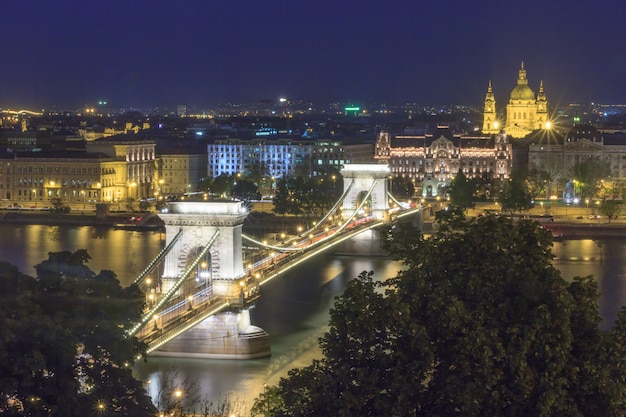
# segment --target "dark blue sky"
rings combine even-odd
[[[354,0],[94,0],[15,0],[3,2],[0,12],[0,107],[34,106],[70,109],[105,97],[117,106],[172,106],[191,103],[201,106],[219,102],[252,102],[286,95],[292,98],[319,101],[342,99],[398,102],[480,104],[491,79],[498,102],[503,105],[515,84],[521,61],[525,63],[531,88],[536,91],[542,79],[550,104],[574,102],[626,103],[626,2],[615,0],[486,1]]]

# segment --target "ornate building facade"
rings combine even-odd
[[[498,133],[503,129],[506,134],[514,138],[522,138],[536,130],[545,128],[549,120],[548,115],[548,105],[542,81],[541,80],[539,90],[536,96],[533,90],[529,87],[524,64],[522,63],[519,73],[517,83],[511,92],[509,100],[506,107],[506,116],[504,122],[498,119],[495,99],[491,83],[489,83],[484,105],[483,129],[481,130],[486,134],[493,134]]]
[[[563,195],[565,185],[573,175],[575,166],[582,163],[591,163],[603,167],[603,180],[606,186],[615,190],[622,197],[626,186],[626,133],[614,133],[604,134],[592,126],[585,124],[579,124],[574,126],[564,135],[549,131],[539,134],[529,136],[528,157],[528,167],[530,172],[543,172],[554,185],[551,190],[551,194],[559,198]]]
[[[512,146],[505,134],[486,136],[470,136],[453,134],[447,126],[440,126],[433,133],[416,136],[402,136],[383,131],[378,134],[375,150],[375,160],[390,165],[391,175],[411,179],[417,188],[421,188],[421,195],[425,197],[434,197],[442,194],[446,185],[461,171],[469,178],[475,178],[487,176],[504,179],[510,177],[512,166]]]
[[[38,207],[49,206],[51,198],[59,198],[64,204],[76,209],[93,208],[95,204],[104,203],[121,206],[124,201],[138,201],[145,198],[153,197],[155,186],[155,141],[120,139],[108,138],[87,143],[87,151],[43,152],[16,152],[0,154],[0,199],[11,205],[20,205],[24,207]]]

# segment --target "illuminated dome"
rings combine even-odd
[[[512,90],[510,98],[512,100],[535,100],[535,95],[531,88],[526,85],[518,85]]]
[[[520,69],[516,87],[512,90],[510,100],[535,100],[535,95],[531,88],[528,85],[528,81],[526,77],[526,72],[523,61]]]

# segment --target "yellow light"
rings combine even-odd
[[[551,122],[547,121],[549,122],[546,122],[545,127],[547,129],[551,129],[552,125]]]

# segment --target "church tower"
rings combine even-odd
[[[491,81],[489,81],[488,89],[486,94],[484,106],[484,119],[482,131],[485,134],[496,134],[500,131],[500,127],[498,122],[496,118],[496,103],[494,93],[493,93]]]
[[[505,130],[507,134],[515,138],[523,138],[534,130],[542,128],[545,124],[547,116],[547,101],[543,92],[543,86],[542,84],[538,101],[535,98],[535,93],[528,85],[528,80],[526,76],[526,71],[522,62],[517,82],[511,93],[510,99],[507,105]],[[541,117],[541,122],[538,117]]]
[[[545,128],[548,121],[547,98],[546,98],[543,86],[543,81],[541,81],[539,91],[537,97],[536,127],[534,128],[539,129]]]

